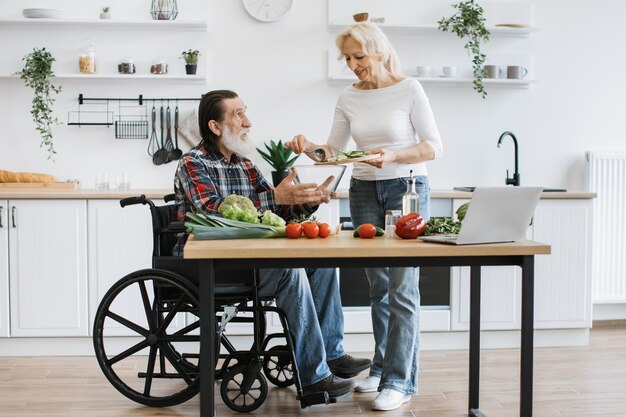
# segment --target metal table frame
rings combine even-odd
[[[486,415],[479,409],[480,377],[480,323],[481,301],[481,266],[520,266],[522,271],[521,311],[520,416],[532,417],[533,399],[533,331],[534,293],[534,255],[526,255],[496,256],[492,255],[478,256],[450,256],[435,257],[325,258],[299,258],[196,259],[200,281],[199,291],[200,315],[200,358],[214,358],[214,344],[212,340],[215,328],[214,279],[216,270],[225,269],[240,269],[244,266],[253,265],[257,268],[359,267],[444,266],[469,266],[471,271],[470,276],[469,379],[468,416],[482,417]],[[215,377],[212,361],[200,360],[200,417],[213,417],[215,408],[214,399]]]

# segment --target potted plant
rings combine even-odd
[[[451,6],[457,10],[449,19],[443,18],[437,22],[439,30],[444,31],[449,31],[456,34],[461,39],[466,38],[467,41],[464,47],[472,57],[472,65],[474,78],[473,83],[474,89],[485,98],[487,94],[482,81],[484,75],[483,70],[483,64],[487,56],[481,52],[481,42],[488,42],[490,33],[485,26],[485,19],[483,15],[484,9],[473,0],[465,0]]]
[[[58,94],[61,90],[61,86],[57,87],[52,84],[52,79],[54,76],[52,69],[52,64],[55,60],[51,53],[44,48],[38,49],[34,47],[33,51],[23,57],[22,61],[25,61],[24,68],[15,74],[25,81],[26,86],[32,88],[34,92],[34,96],[32,102],[31,114],[37,131],[42,137],[40,147],[46,146],[48,153],[48,159],[51,159],[56,152],[53,147],[53,143],[52,126],[60,123],[57,118],[52,115],[54,101],[53,94]]]
[[[273,185],[277,186],[284,178],[288,176],[288,169],[292,166],[299,155],[291,158],[293,152],[289,149],[285,147],[280,139],[277,143],[272,140],[271,139],[269,144],[264,144],[267,152],[257,148],[257,150],[264,160],[268,162],[273,169],[272,176]]]
[[[111,17],[110,12],[109,14],[110,8],[110,6],[105,6],[101,8],[101,12],[99,16],[100,19],[110,19]]]
[[[198,58],[201,54],[198,50],[192,50],[191,49],[182,52],[181,57],[185,61],[186,65],[185,64],[186,74],[191,75],[196,74]]]

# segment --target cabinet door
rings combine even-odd
[[[105,293],[119,280],[128,274],[134,271],[151,267],[152,239],[152,229],[150,213],[148,206],[139,205],[122,208],[117,200],[88,200],[89,225],[88,229],[89,243],[89,265],[90,301],[89,315],[91,324],[93,323],[98,306]],[[116,312],[126,318],[140,321],[143,313],[140,292],[120,294],[112,308]],[[121,325],[118,329],[110,329],[112,335],[124,335]]]
[[[591,244],[592,200],[540,200],[534,216],[533,240],[551,245],[551,254],[535,257],[535,328],[572,328],[591,327]]]
[[[8,230],[9,226],[8,211],[8,201],[4,200],[0,200],[0,337],[5,337],[9,335],[9,296],[8,292],[9,288],[8,284],[9,276],[8,242]]]
[[[520,328],[520,306],[521,272],[520,268],[511,266],[494,266],[481,268],[481,330],[507,330]],[[451,326],[452,330],[469,330],[469,322],[470,267],[453,267],[452,272],[452,286],[451,307],[452,321]]]
[[[9,230],[10,286],[11,312],[10,323],[12,336],[84,336],[88,335],[87,295],[86,216],[86,202],[82,200],[21,200],[9,202],[10,215],[16,219],[14,224],[12,219]]]

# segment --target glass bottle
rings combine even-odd
[[[410,174],[407,186],[407,190],[404,194],[402,198],[402,214],[405,215],[412,212],[419,213],[419,196],[415,189],[415,184],[413,176],[413,172],[411,169]]]
[[[80,54],[79,59],[79,73],[89,73],[91,74],[96,73],[95,48],[91,41],[88,41],[83,47]]]

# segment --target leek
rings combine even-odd
[[[285,237],[285,227],[272,226],[255,223],[250,223],[228,219],[218,216],[199,212],[195,213],[187,213],[187,217],[189,221],[184,223],[188,232],[194,234],[195,239],[202,240],[233,239],[260,238]]]

